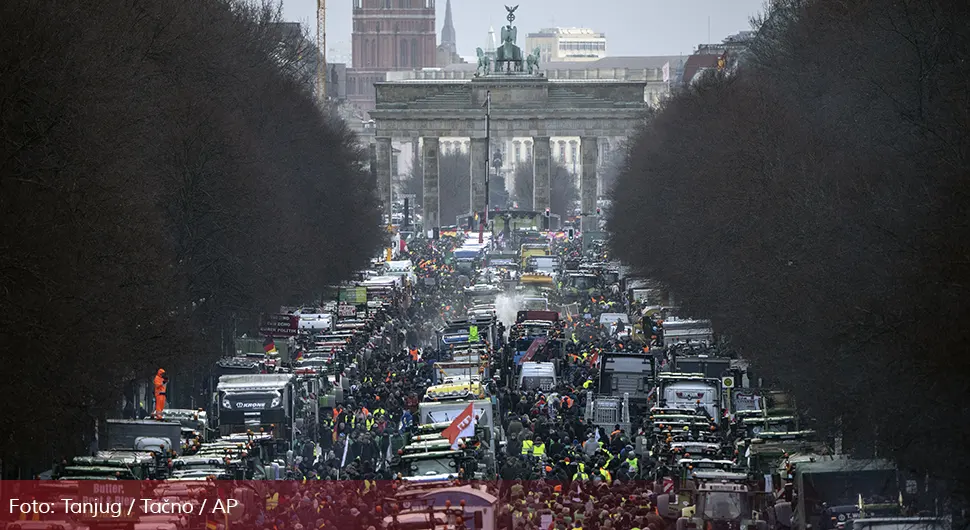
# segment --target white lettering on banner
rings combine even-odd
[[[124,494],[125,490],[124,486],[118,485],[107,484],[93,483],[93,493],[98,494]]]

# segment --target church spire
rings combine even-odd
[[[446,0],[446,8],[444,24],[441,37],[441,44],[449,47],[453,51],[457,51],[456,34],[454,26],[452,13],[451,0]]]

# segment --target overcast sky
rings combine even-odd
[[[721,41],[726,36],[750,28],[749,17],[763,11],[764,0],[519,0],[451,0],[460,56],[474,56],[476,47],[485,45],[489,26],[494,26],[497,33],[505,21],[506,9],[502,6],[519,4],[516,23],[519,28],[519,45],[523,47],[525,35],[544,27],[587,27],[607,34],[608,55],[615,56],[633,55],[650,56],[689,54],[698,44]],[[352,23],[352,0],[328,0],[327,13],[328,50],[345,47],[348,54]],[[315,34],[315,13],[317,0],[282,0],[286,20],[311,24],[311,33]],[[437,23],[439,40],[444,17],[445,0],[437,0]]]

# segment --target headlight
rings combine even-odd
[[[279,397],[275,397],[272,401],[271,407],[276,407],[280,405],[281,403],[281,398]]]
[[[227,409],[231,409],[232,408],[231,405],[230,400],[226,397],[225,396],[222,402],[223,408]]]

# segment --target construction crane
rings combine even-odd
[[[318,56],[316,74],[316,90],[318,99],[321,104],[327,102],[327,73],[326,50],[326,0],[317,0],[317,34],[316,43],[318,51]]]

